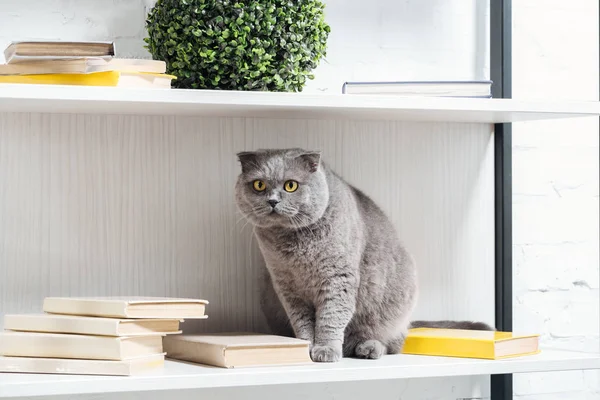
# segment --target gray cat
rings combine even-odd
[[[335,174],[321,159],[320,153],[296,149],[282,149],[238,153],[242,171],[236,184],[236,203],[241,212],[255,227],[256,236],[267,267],[262,288],[262,307],[273,333],[293,336],[310,341],[312,360],[319,362],[336,362],[343,356],[376,359],[387,353],[399,353],[409,326],[433,326],[469,329],[492,329],[485,324],[466,321],[418,321],[411,324],[409,319],[417,298],[417,280],[415,263],[400,241],[390,220],[370,198]]]

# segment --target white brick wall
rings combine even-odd
[[[46,0],[42,1],[28,0],[0,0],[0,45],[3,49],[6,44],[15,38],[20,40],[41,38],[46,39],[79,40],[117,40],[120,54],[124,56],[147,56],[147,52],[143,48],[143,38],[145,34],[145,0],[79,0],[75,1],[61,0]]]
[[[546,343],[587,351],[598,350],[599,314],[598,239],[598,123],[596,118],[580,120],[515,124],[514,129],[514,197],[515,325],[519,330],[540,330]],[[337,92],[345,79],[467,79],[489,77],[487,4],[485,0],[406,1],[388,0],[328,0],[328,19],[333,28],[327,60],[317,70],[317,79],[309,84],[307,92]],[[598,5],[596,0],[514,0],[514,97],[598,99]],[[0,48],[13,39],[46,38],[102,40],[116,38],[120,55],[149,57],[143,46],[145,10],[153,0],[0,0]],[[518,375],[515,381],[515,393],[521,400],[600,399],[600,377],[597,371]]]
[[[514,296],[515,329],[542,332],[544,344],[575,350],[599,351],[599,277],[598,226],[599,216],[598,185],[599,177],[598,118],[514,124],[513,130]],[[598,2],[594,0],[579,0],[567,2],[558,0],[513,1],[513,98],[560,98],[598,101]],[[514,388],[516,397],[522,400],[600,399],[600,371],[572,371],[537,374],[524,374],[515,376]]]
[[[344,80],[372,79],[374,75],[381,79],[425,79],[433,77],[437,79],[466,79],[489,76],[487,2],[475,0],[455,0],[415,2],[390,0],[376,0],[376,6],[365,7],[365,0],[328,0],[327,5],[327,20],[333,28],[329,39],[327,60],[321,63],[315,80],[310,82],[305,91],[310,92],[340,91]],[[150,57],[143,47],[145,15],[146,9],[154,4],[155,0],[0,0],[0,48],[12,40],[30,38],[88,40],[116,40],[120,56]]]

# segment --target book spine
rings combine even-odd
[[[14,44],[11,44],[6,48],[4,52],[5,62],[7,64],[9,64],[11,60],[12,56],[14,52]]]
[[[163,339],[163,349],[166,353],[168,358],[213,366],[228,368],[225,356],[225,348],[220,345],[179,340],[175,337],[168,337],[168,336]]]

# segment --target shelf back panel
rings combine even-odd
[[[487,124],[223,118],[8,113],[0,115],[0,313],[39,312],[44,296],[86,296],[135,295],[197,297],[209,299],[208,321],[185,322],[185,330],[262,330],[267,327],[260,311],[256,280],[263,262],[250,227],[235,208],[233,190],[239,167],[235,155],[237,151],[274,147],[301,147],[322,151],[324,159],[343,177],[372,197],[389,215],[419,266],[420,295],[414,318],[494,320],[494,190],[492,126]]]

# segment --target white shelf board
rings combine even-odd
[[[0,84],[0,112],[32,112],[55,113],[211,116],[226,117],[302,118],[319,119],[391,120],[450,122],[494,123],[592,116],[600,115],[600,102],[552,101],[532,101],[505,99],[456,98],[404,98],[392,96],[250,92],[232,91],[134,89],[102,87]]]
[[[227,369],[208,367],[174,361],[167,361],[164,369],[154,371],[145,375],[127,377],[81,376],[0,373],[0,397],[18,397],[148,391],[267,385],[378,380],[515,373],[568,370],[600,369],[600,354],[595,354],[558,350],[544,349],[541,354],[502,360],[486,360],[400,355],[390,355],[376,361],[368,360],[344,359],[340,363],[277,367],[264,367],[240,369]]]

